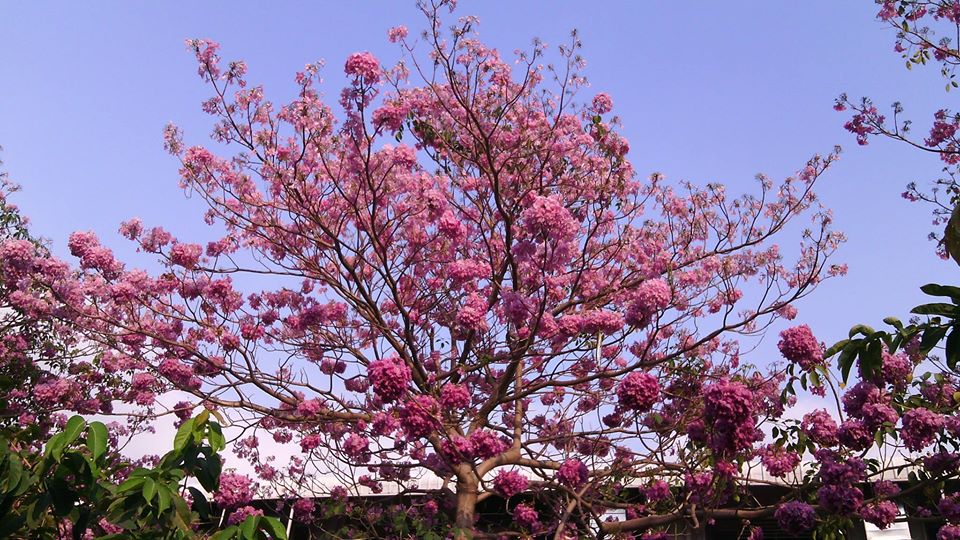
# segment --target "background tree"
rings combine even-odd
[[[881,113],[871,99],[865,97],[856,103],[843,94],[837,100],[835,107],[839,112],[850,109],[854,114],[844,127],[856,135],[858,144],[867,145],[871,136],[882,136],[906,143],[918,149],[938,156],[944,164],[943,176],[933,182],[932,187],[910,181],[903,195],[907,200],[928,202],[933,206],[934,226],[950,224],[943,230],[931,233],[930,238],[939,241],[938,252],[943,258],[951,256],[960,264],[960,215],[954,216],[960,197],[960,185],[957,181],[960,161],[960,140],[956,131],[960,125],[960,115],[945,106],[936,112],[927,136],[922,138],[913,133],[911,120],[904,117],[904,107],[899,101],[892,105],[889,117]],[[875,0],[880,7],[878,19],[887,23],[896,31],[895,51],[902,54],[908,69],[925,66],[929,63],[939,66],[947,92],[958,87],[955,70],[960,63],[959,37],[960,33],[960,4],[952,0]]]
[[[129,379],[103,371],[96,345],[85,341],[67,317],[61,317],[52,306],[29,305],[23,286],[29,288],[27,283],[15,283],[34,271],[33,262],[43,267],[45,272],[67,276],[71,270],[68,265],[52,259],[44,241],[31,235],[27,221],[9,198],[20,188],[10,181],[5,172],[0,172],[0,235],[5,263],[0,281],[0,431],[6,435],[16,433],[21,442],[28,440],[35,446],[42,444],[51,428],[62,425],[67,420],[63,412],[79,412],[87,414],[111,414],[116,404],[126,403],[138,408],[152,401],[139,393]],[[147,428],[140,422],[123,414],[130,422],[113,426],[118,436],[128,436]]]

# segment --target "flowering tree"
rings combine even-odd
[[[843,93],[834,106],[839,111],[851,110],[854,114],[844,128],[856,135],[859,145],[866,145],[872,136],[882,136],[906,143],[916,148],[939,156],[944,165],[942,177],[934,181],[932,189],[928,189],[913,182],[909,183],[903,195],[907,200],[928,202],[933,206],[934,226],[951,223],[944,232],[931,233],[930,238],[941,241],[938,245],[938,253],[944,258],[951,256],[960,264],[960,214],[950,221],[960,201],[960,185],[958,181],[958,166],[960,162],[960,141],[957,131],[960,126],[960,115],[946,106],[935,113],[931,127],[926,137],[914,137],[911,120],[904,118],[904,107],[899,101],[892,105],[890,118],[880,112],[869,97],[854,103]],[[960,3],[953,0],[875,0],[879,6],[878,19],[887,23],[896,31],[895,51],[902,54],[908,69],[932,63],[938,65],[946,83],[945,90],[957,89],[956,69],[960,64],[960,50],[956,38],[960,33]]]
[[[217,120],[212,135],[226,157],[200,146],[186,146],[175,127],[166,130],[166,147],[181,160],[181,185],[204,200],[218,237],[204,246],[179,240],[161,228],[127,221],[120,232],[166,265],[159,276],[127,268],[91,233],[74,233],[68,243],[80,266],[74,273],[44,253],[0,245],[0,267],[14,307],[26,314],[71,322],[97,349],[96,372],[125,382],[152,415],[166,411],[155,395],[175,389],[195,396],[169,409],[186,419],[195,405],[223,410],[243,432],[235,447],[275,493],[343,497],[392,485],[403,495],[418,495],[403,512],[424,527],[459,537],[605,534],[659,530],[716,517],[776,515],[791,530],[840,527],[856,512],[887,512],[889,507],[853,496],[867,469],[852,453],[898,418],[878,413],[853,428],[820,411],[800,424],[782,420],[796,381],[821,393],[834,386],[819,342],[802,326],[782,334],[781,347],[790,364],[763,370],[741,363],[738,336],[762,333],[774,320],[795,317],[794,303],[845,267],[826,262],[843,237],[830,229],[830,214],[819,207],[812,187],[836,156],[813,157],[795,176],[778,183],[760,175],[756,194],[732,198],[721,185],[670,184],[657,173],[643,180],[633,172],[609,95],[597,94],[586,102],[576,35],[546,67],[541,43],[509,62],[477,39],[471,17],[444,31],[440,3],[422,5],[429,27],[417,40],[398,27],[388,34],[404,54],[402,63],[386,68],[368,52],[350,55],[343,68],[349,79],[336,111],[319,96],[316,64],[297,74],[298,97],[277,107],[246,81],[243,62],[221,63],[215,42],[191,40],[201,76],[214,92],[203,108]],[[780,507],[751,504],[739,495],[756,458],[776,477],[791,474],[805,452],[819,449],[820,476],[795,479],[798,486],[820,489],[816,508],[802,492]],[[300,446],[290,465],[279,466],[258,450],[263,436]],[[496,495],[507,500],[511,524],[478,522],[478,505]],[[887,398],[879,380],[857,390],[852,418]],[[214,499],[230,505],[232,489],[253,490],[250,479],[230,476]],[[382,535],[397,533],[396,521],[369,511],[367,526]],[[626,508],[628,519],[613,523],[601,517],[608,508]],[[775,242],[792,233],[788,257]],[[810,220],[808,230],[787,227],[798,217]],[[627,484],[642,488],[639,498],[626,497]],[[424,484],[425,476],[440,478],[439,489]],[[766,442],[763,426],[778,424]],[[294,508],[309,515],[309,500]]]
[[[15,280],[41,268],[50,275],[67,275],[70,266],[51,258],[43,241],[30,234],[27,221],[8,198],[19,188],[7,178],[6,173],[0,173],[0,236],[4,259],[7,263],[0,286],[0,406],[0,434],[7,436],[14,434],[34,447],[42,444],[50,430],[66,421],[61,412],[110,413],[115,401],[137,401],[125,379],[107,376],[86,359],[97,350],[95,345],[85,343],[68,317],[59,317],[47,309],[51,305],[27,307],[29,296],[38,292],[24,290],[31,288],[28,283],[14,284]],[[114,425],[116,434],[127,435],[140,429],[134,421],[128,426]]]

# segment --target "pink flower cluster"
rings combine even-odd
[[[522,528],[528,530],[532,531],[539,528],[539,516],[536,510],[527,504],[518,504],[513,511],[513,518],[515,523]]]
[[[816,524],[816,513],[814,509],[811,505],[798,501],[790,501],[779,506],[774,515],[780,527],[790,535],[798,536],[812,529]]]
[[[902,418],[902,429],[900,433],[901,440],[908,449],[915,451],[919,451],[931,444],[944,425],[944,417],[925,408],[916,408],[906,411]]]
[[[648,373],[638,372],[632,372],[623,378],[617,390],[617,395],[621,406],[627,409],[642,412],[649,411],[659,398],[659,386],[656,377]]]
[[[555,241],[566,241],[572,238],[579,230],[579,226],[568,209],[563,204],[559,196],[554,195],[550,196],[535,196],[521,215],[522,223],[533,237],[543,237]]]
[[[842,516],[847,516],[857,512],[860,508],[864,498],[861,490],[854,486],[864,480],[866,468],[862,459],[851,457],[841,461],[840,455],[830,449],[819,449],[815,455],[820,464],[820,469],[818,475],[822,485],[818,491],[818,501],[820,505],[826,512]]]
[[[395,356],[370,363],[368,369],[368,377],[375,393],[384,403],[391,403],[403,396],[411,379],[411,370],[399,357]]]
[[[499,494],[507,498],[511,497],[526,490],[529,484],[528,479],[519,472],[510,470],[512,471],[501,471],[494,477],[493,484],[494,490]]]
[[[370,460],[369,445],[369,440],[363,436],[351,433],[347,437],[343,444],[342,448],[348,457],[359,463],[365,463]]]
[[[461,410],[466,408],[470,405],[471,399],[470,393],[464,385],[452,383],[448,383],[441,388],[440,397],[440,404],[446,410]]]
[[[350,55],[345,63],[344,70],[345,74],[363,78],[365,83],[370,84],[374,84],[379,81],[380,77],[381,69],[379,61],[369,52],[358,52]]]
[[[781,331],[778,347],[782,355],[788,360],[797,364],[805,371],[810,371],[823,362],[823,350],[808,325],[801,325]]]
[[[937,508],[943,518],[952,523],[960,522],[960,497],[956,493],[951,495],[945,495],[938,504]]]
[[[708,444],[713,452],[719,457],[728,458],[739,452],[749,449],[753,443],[761,439],[763,435],[755,427],[755,406],[753,393],[744,383],[723,379],[703,389],[704,407],[704,428],[707,434]]]
[[[244,505],[252,500],[256,489],[254,482],[248,477],[244,475],[233,473],[225,473],[220,476],[219,486],[213,497],[214,501],[222,508],[232,509]]]
[[[559,483],[573,489],[577,489],[586,483],[589,477],[589,471],[586,465],[577,459],[568,459],[561,465],[556,474],[556,478]]]
[[[769,445],[760,452],[761,457],[761,461],[771,475],[777,477],[784,477],[798,467],[800,463],[800,456],[795,452],[787,450],[773,445]]]
[[[470,293],[465,299],[462,305],[456,315],[456,322],[462,335],[466,335],[469,331],[480,332],[485,332],[489,327],[486,316],[488,305],[486,299],[475,293]]]
[[[639,327],[645,327],[650,323],[657,312],[668,307],[671,301],[672,293],[670,286],[664,281],[660,279],[652,279],[645,281],[638,286],[626,310],[625,319],[627,323]]]
[[[250,506],[243,506],[232,512],[227,521],[228,525],[235,525],[244,521],[251,516],[263,516],[264,514],[262,510],[254,508]]]
[[[407,37],[408,33],[408,29],[404,26],[399,26],[393,27],[388,30],[388,38],[391,43],[395,43],[401,41]]]
[[[592,110],[598,114],[604,114],[610,112],[613,107],[613,102],[611,97],[605,93],[599,93],[592,99]]]
[[[476,430],[470,434],[469,439],[474,451],[474,455],[482,459],[487,459],[498,455],[506,450],[509,445],[507,441],[493,432],[485,430]]]
[[[863,506],[860,510],[860,515],[863,520],[876,526],[880,529],[887,529],[896,519],[899,512],[897,505],[892,501],[887,500],[873,503]]]
[[[898,416],[896,412],[890,405],[890,396],[873,383],[866,381],[862,381],[849,389],[844,395],[842,399],[844,409],[851,417],[862,420],[868,430],[874,432],[886,424],[888,427],[897,424]]]
[[[812,441],[818,445],[827,447],[836,445],[838,442],[838,427],[829,412],[823,409],[818,409],[803,416],[801,424],[801,431],[809,437]]]
[[[948,525],[941,527],[937,534],[936,540],[960,540],[960,526],[956,525]]]
[[[122,270],[122,265],[114,259],[112,251],[102,246],[94,233],[90,232],[74,232],[69,236],[68,244],[71,254],[79,258],[81,263],[81,268],[102,271],[107,277],[116,277]]]
[[[427,436],[439,427],[439,419],[440,412],[438,402],[430,395],[418,395],[407,401],[397,412],[404,431],[409,438],[419,438]]]
[[[199,261],[203,251],[201,245],[193,244],[177,243],[170,249],[170,263],[189,269],[193,269]]]
[[[666,482],[662,480],[653,480],[651,484],[644,489],[643,492],[648,502],[655,502],[668,499],[671,495],[670,485]]]

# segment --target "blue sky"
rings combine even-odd
[[[936,158],[884,140],[860,148],[841,127],[846,117],[830,109],[839,92],[872,96],[880,106],[901,99],[921,132],[933,111],[953,103],[935,69],[907,71],[892,47],[892,32],[874,19],[876,8],[871,1],[697,3],[663,2],[485,2],[461,0],[458,13],[479,15],[483,39],[506,53],[528,45],[535,35],[554,45],[565,41],[571,28],[580,30],[591,90],[610,93],[631,145],[631,160],[640,174],[659,171],[674,179],[727,183],[733,193],[753,188],[753,176],[760,171],[779,179],[799,169],[811,155],[842,144],[846,152],[818,188],[823,202],[835,210],[836,226],[850,237],[836,260],[851,265],[848,277],[828,283],[799,306],[801,318],[827,343],[843,337],[854,322],[876,323],[891,313],[902,316],[923,298],[917,287],[929,281],[956,282],[956,266],[937,260],[926,237],[930,221],[929,208],[899,198],[907,181],[934,179],[941,167]],[[356,3],[284,2],[123,3],[23,2],[0,6],[0,142],[5,169],[25,189],[15,199],[32,220],[34,232],[52,239],[55,251],[64,255],[67,235],[74,230],[93,230],[124,259],[134,259],[132,246],[115,233],[120,222],[137,215],[147,224],[163,224],[187,241],[207,239],[198,200],[187,200],[177,185],[177,163],[162,150],[161,128],[170,120],[184,128],[188,143],[205,142],[211,124],[198,105],[208,94],[182,41],[191,36],[220,41],[224,59],[244,58],[250,66],[249,80],[265,85],[268,97],[279,103],[293,96],[293,74],[306,63],[326,59],[325,92],[334,101],[343,82],[341,66],[348,53],[367,49],[389,64],[399,53],[386,39],[387,28],[403,23],[416,33],[424,24],[412,1]]]

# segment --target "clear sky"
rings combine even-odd
[[[891,313],[902,316],[923,298],[917,286],[930,281],[957,282],[957,266],[937,260],[927,236],[930,209],[899,197],[907,181],[934,179],[941,167],[935,157],[883,140],[861,148],[841,127],[847,117],[830,109],[839,92],[872,96],[880,106],[901,99],[923,132],[934,109],[950,105],[957,94],[946,94],[936,69],[907,71],[893,47],[893,33],[873,18],[877,9],[872,1],[740,2],[521,2],[461,0],[459,14],[479,15],[481,37],[507,54],[537,36],[551,44],[563,43],[572,27],[580,30],[592,90],[609,92],[623,121],[633,164],[642,175],[659,170],[669,178],[728,183],[731,193],[753,188],[753,176],[760,171],[779,179],[799,169],[811,155],[843,144],[846,152],[819,187],[822,200],[835,210],[837,227],[850,237],[835,260],[850,263],[849,276],[829,283],[800,305],[800,317],[827,343],[840,339],[854,322],[876,323]],[[386,39],[387,28],[404,23],[414,35],[424,24],[412,2],[210,2],[11,2],[0,5],[0,143],[6,170],[25,188],[15,199],[32,219],[34,232],[52,239],[55,251],[63,255],[69,232],[92,229],[125,260],[132,259],[132,246],[115,233],[120,222],[136,215],[150,225],[163,224],[184,240],[206,240],[198,200],[187,200],[177,186],[177,163],[162,150],[161,130],[170,120],[184,128],[188,143],[205,142],[211,123],[198,106],[208,95],[183,39],[202,36],[221,42],[223,59],[247,59],[250,81],[263,84],[274,103],[292,98],[293,74],[306,63],[326,59],[326,94],[335,100],[343,81],[341,67],[348,53],[367,49],[389,64],[399,53]],[[772,339],[759,352],[772,351]]]

